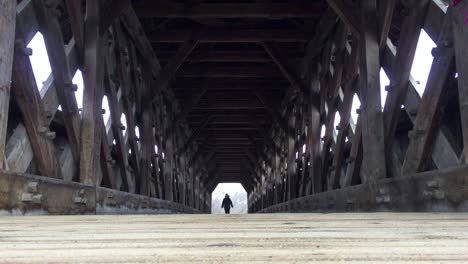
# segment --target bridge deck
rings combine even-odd
[[[126,262],[155,262],[166,263],[183,262],[202,263],[273,261],[287,263],[316,261],[322,263],[339,261],[376,263],[381,262],[404,263],[418,261],[430,263],[442,263],[451,262],[466,263],[468,259],[468,214],[421,214],[380,213],[376,214],[285,214],[251,215],[148,215],[77,216],[0,217],[0,263],[53,263],[76,262],[87,263]]]

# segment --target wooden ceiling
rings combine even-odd
[[[209,158],[209,167],[221,176],[220,182],[239,182],[248,172],[248,155],[259,155],[273,122],[272,109],[279,108],[288,88],[296,86],[301,59],[305,56],[307,42],[313,39],[315,30],[323,14],[330,13],[326,1],[295,0],[285,1],[202,1],[192,0],[178,1],[156,0],[134,0],[132,3],[162,67],[172,60],[187,40],[194,38],[199,42],[177,71],[169,86],[173,91],[186,114],[185,118],[194,132],[194,139],[201,148],[199,154]]]

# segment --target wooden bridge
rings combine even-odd
[[[468,57],[465,46],[468,41],[468,1],[416,0],[318,0],[244,1],[162,0],[0,0],[0,214],[204,213],[210,213],[212,191],[221,182],[240,182],[247,192],[249,213],[264,212],[437,211],[468,211]],[[421,29],[437,44],[432,51],[433,62],[422,97],[416,90],[418,84],[410,74]],[[42,85],[37,85],[30,58],[35,53],[27,45],[38,32],[42,33],[52,72]],[[390,79],[385,104],[380,103],[383,91],[379,79],[381,68]],[[83,72],[83,101],[77,99],[77,85],[71,81],[77,71]]]

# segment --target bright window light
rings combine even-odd
[[[336,131],[336,127],[340,124],[341,118],[341,117],[338,111],[337,111],[335,115],[334,122],[334,128]]]
[[[107,96],[104,96],[102,102],[102,108],[103,110],[104,108],[105,112],[103,115],[104,124],[107,124],[110,118],[110,110],[108,102],[108,100]]]
[[[72,80],[73,84],[76,84],[78,88],[75,94],[78,109],[83,107],[83,93],[84,89],[82,72],[79,70],[77,70]],[[107,110],[106,108],[106,112],[108,112]]]
[[[126,115],[123,113],[121,116],[120,121],[123,126],[125,126],[125,129],[123,131],[124,136],[127,130],[127,128]]]
[[[433,57],[431,53],[432,49],[436,47],[436,45],[425,31],[421,29],[421,33],[419,38],[417,47],[411,71],[411,74],[417,82],[419,84],[415,88],[421,97],[424,92],[429,74],[433,61]]]
[[[361,104],[361,103],[357,95],[355,93],[354,95],[352,104],[351,115],[352,119],[357,123],[358,115],[356,111],[356,110],[360,108]]]
[[[137,126],[135,126],[135,136],[138,138],[140,138],[140,134],[139,127]]]
[[[305,153],[306,151],[306,144],[303,144],[302,149],[302,153]]]
[[[38,32],[29,43],[27,47],[32,49],[34,53],[30,57],[31,64],[34,74],[36,81],[37,87],[40,92],[43,86],[43,82],[45,82],[51,73],[51,69],[49,60],[44,41],[42,34]]]
[[[388,92],[384,88],[390,84],[390,81],[387,75],[383,69],[381,67],[380,72],[380,78],[381,96],[381,104],[382,110],[385,105],[386,100]]]

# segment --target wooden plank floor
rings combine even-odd
[[[269,262],[290,263],[335,263],[468,263],[468,214],[419,214],[380,213],[376,214],[278,214],[256,215],[151,215],[67,216],[0,217],[0,263],[6,263],[136,263],[235,263]]]

